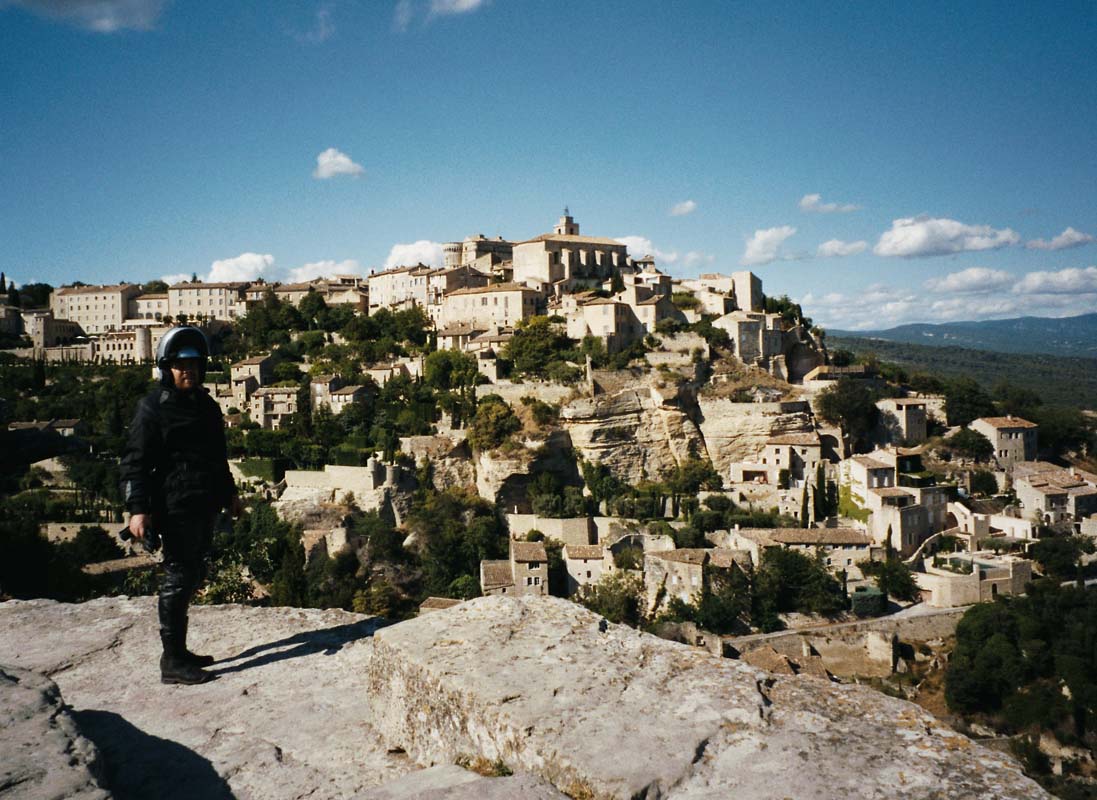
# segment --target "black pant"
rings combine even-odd
[[[190,602],[205,578],[207,572],[206,559],[212,538],[214,515],[204,512],[199,514],[177,515],[161,515],[158,519],[164,554],[158,606],[161,638],[166,655],[179,656],[185,652],[188,621],[187,614]]]

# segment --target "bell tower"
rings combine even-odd
[[[554,229],[554,235],[579,235],[579,226],[570,215],[569,210],[565,205],[563,215],[559,220]]]

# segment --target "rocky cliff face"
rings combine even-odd
[[[218,681],[198,687],[164,687],[157,681],[154,601],[150,598],[101,600],[75,606],[42,601],[0,603],[0,662],[52,676],[69,704],[77,733],[98,745],[105,767],[105,785],[120,797],[340,798],[475,797],[691,798],[736,796],[758,798],[1048,798],[1007,756],[981,748],[912,705],[854,686],[836,686],[804,676],[780,676],[610,624],[562,599],[492,597],[379,630],[377,621],[345,612],[224,606],[195,608],[191,644],[218,656]],[[452,764],[504,765],[517,773],[509,778],[480,778]],[[0,682],[5,709],[13,707],[11,682]],[[88,798],[109,796],[90,784]]]
[[[672,470],[692,452],[704,456],[705,444],[701,434],[686,412],[683,402],[676,392],[645,387],[625,389],[611,395],[574,400],[561,409],[561,422],[570,435],[573,446],[586,461],[603,463],[620,479],[633,484],[644,479],[659,479],[662,474]]]
[[[753,460],[763,448],[767,439],[774,435],[811,431],[813,423],[807,402],[743,403],[721,398],[709,398],[702,395],[697,400],[700,413],[700,428],[709,455],[718,471],[726,476],[733,462]]]

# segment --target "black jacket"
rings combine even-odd
[[[206,511],[212,513],[228,505],[236,493],[235,484],[228,469],[223,417],[219,407],[204,388],[184,393],[171,388],[158,388],[141,400],[130,428],[127,444],[120,465],[120,478],[123,500],[130,513],[159,513],[182,514]]]

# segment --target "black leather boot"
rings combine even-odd
[[[186,646],[187,632],[189,625],[189,616],[184,616],[182,620],[181,627],[182,660],[197,667],[207,667],[213,665],[216,660],[212,655],[206,655],[196,654],[190,651]]]
[[[215,675],[205,671],[198,666],[188,662],[181,656],[165,652],[161,657],[160,663],[161,677],[161,682],[165,684],[185,684],[190,685],[204,683],[214,679]]]

